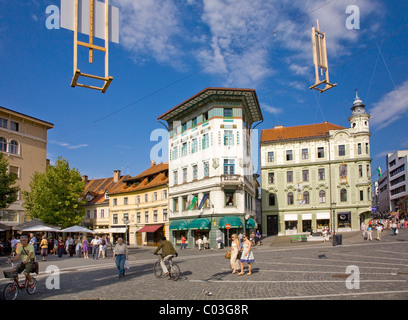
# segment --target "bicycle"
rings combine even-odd
[[[168,275],[171,280],[176,281],[180,278],[180,267],[171,260],[176,256],[172,255],[165,263],[166,266],[168,271]],[[159,258],[154,264],[153,270],[156,277],[159,278],[163,275],[163,271],[161,265],[161,260],[164,258],[160,255],[159,254]]]
[[[33,287],[29,285],[27,277],[26,277],[23,285],[20,285],[18,278],[18,274],[13,270],[11,271],[3,271],[4,277],[7,278],[13,278],[13,281],[7,284],[3,291],[3,296],[4,300],[14,300],[16,299],[18,295],[20,290],[22,290],[26,289],[27,293],[30,295],[34,294],[37,288],[37,281],[32,275],[31,278],[34,283]],[[14,265],[12,262],[12,266],[14,270]]]

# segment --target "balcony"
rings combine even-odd
[[[229,174],[225,175],[221,175],[221,187],[239,187],[243,186],[243,178],[241,175],[235,174]]]

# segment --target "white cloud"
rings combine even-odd
[[[90,146],[87,144],[82,144],[72,145],[68,143],[64,142],[61,142],[52,140],[48,142],[54,144],[55,144],[68,149],[77,149],[86,147]]]
[[[261,104],[261,109],[266,112],[273,114],[275,114],[275,115],[283,112],[284,111],[280,108],[279,108],[265,104]]]
[[[408,80],[407,80],[394,90],[388,93],[384,96],[378,102],[373,104],[374,108],[368,111],[371,115],[371,125],[377,129],[381,129],[386,127],[390,125],[390,124],[404,116],[408,116]]]

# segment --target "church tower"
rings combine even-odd
[[[358,96],[357,91],[356,93],[356,97],[352,107],[351,106],[352,114],[348,119],[351,125],[351,128],[355,129],[356,132],[369,132],[369,122],[370,116],[365,110],[365,106],[362,101]]]

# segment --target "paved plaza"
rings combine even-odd
[[[252,276],[231,274],[228,261],[224,257],[227,249],[201,250],[194,249],[178,250],[180,256],[174,260],[180,267],[182,274],[181,279],[175,282],[164,278],[156,279],[151,268],[157,259],[153,254],[153,247],[131,248],[130,261],[130,268],[123,279],[118,279],[117,272],[111,253],[108,258],[97,260],[63,256],[62,261],[51,255],[46,262],[40,262],[40,275],[37,276],[38,288],[37,292],[31,296],[24,291],[18,296],[18,300],[130,300],[204,300],[208,301],[225,300],[362,300],[408,300],[408,230],[402,228],[399,235],[393,236],[389,229],[383,232],[381,241],[376,241],[374,231],[373,241],[365,241],[360,232],[344,233],[342,246],[333,246],[331,241],[326,243],[320,242],[291,243],[289,237],[270,237],[263,240],[263,245],[254,248],[255,261]],[[47,266],[56,266],[59,270],[59,289],[48,289],[46,283],[49,276],[46,272]],[[10,269],[5,257],[0,257],[0,271]],[[9,280],[0,278],[0,292]]]

